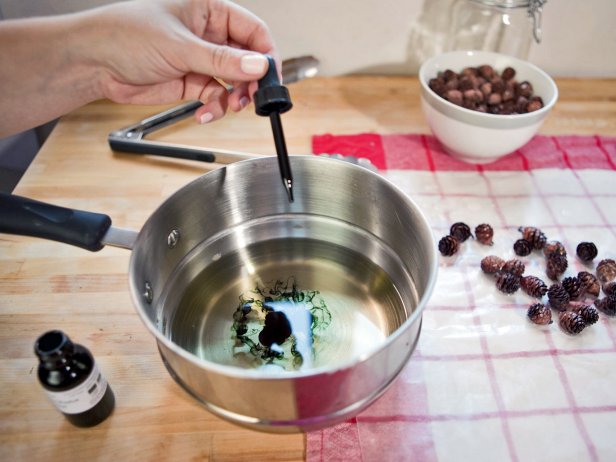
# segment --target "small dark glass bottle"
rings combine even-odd
[[[37,339],[34,350],[40,361],[38,369],[38,379],[53,403],[65,416],[73,424],[80,427],[88,427],[96,425],[106,419],[114,409],[115,398],[110,386],[100,372],[90,351],[82,345],[74,344],[64,332],[57,330],[53,330],[45,333]]]

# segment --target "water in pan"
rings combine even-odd
[[[416,300],[403,300],[393,281],[385,271],[364,256],[350,249],[324,241],[305,238],[262,240],[223,257],[206,267],[191,281],[169,323],[168,336],[178,345],[201,358],[218,363],[246,368],[266,367],[281,371],[294,368],[284,362],[255,360],[255,355],[246,354],[248,349],[238,341],[234,317],[242,298],[257,288],[271,288],[278,282],[294,283],[298,291],[317,292],[326,307],[331,320],[316,333],[318,338],[313,345],[312,357],[303,362],[302,368],[314,368],[348,362],[378,348],[390,334],[404,322],[416,304]],[[294,359],[289,356],[287,363]]]

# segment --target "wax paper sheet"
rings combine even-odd
[[[324,135],[313,137],[313,152],[349,154],[369,158],[385,176],[410,196],[423,209],[432,225],[436,242],[449,232],[451,224],[462,220],[472,228],[486,222],[494,228],[494,246],[486,246],[470,238],[453,257],[440,257],[440,270],[435,290],[423,317],[423,327],[418,347],[397,380],[380,399],[356,417],[338,426],[307,434],[307,461],[361,460],[366,461],[414,460],[425,461],[547,461],[616,460],[616,318],[600,313],[599,322],[586,328],[578,335],[567,335],[558,324],[557,311],[552,311],[555,322],[546,326],[533,325],[526,316],[529,305],[537,301],[520,290],[510,296],[497,291],[493,278],[480,271],[480,260],[489,254],[514,259],[513,242],[521,237],[519,226],[538,226],[550,240],[562,241],[568,253],[569,267],[562,277],[575,276],[580,271],[594,272],[597,261],[607,258],[616,259],[616,138],[593,136],[535,137],[526,147],[492,164],[479,166],[459,162],[447,155],[432,136],[411,134],[390,135],[362,134],[345,136]],[[521,259],[525,265],[525,275],[537,275],[549,285],[553,282],[545,274],[545,256],[538,250]],[[576,257],[576,245],[583,241],[594,241],[600,254],[588,265]]]

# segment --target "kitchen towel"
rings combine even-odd
[[[537,136],[520,150],[491,164],[473,165],[460,162],[447,155],[434,137],[416,134],[382,135],[372,133],[352,135],[322,135],[313,137],[313,153],[337,153],[368,158],[380,169],[380,173],[406,192],[425,212],[433,228],[435,242],[448,233],[452,223],[462,221],[472,228],[486,222],[494,228],[494,246],[485,246],[470,238],[453,257],[440,257],[438,282],[423,316],[423,328],[417,348],[404,370],[383,396],[356,417],[334,427],[307,434],[307,461],[559,461],[616,461],[616,318],[600,313],[599,321],[576,335],[566,334],[559,325],[557,313],[552,309],[553,323],[546,326],[533,325],[526,316],[529,305],[537,301],[520,290],[510,296],[497,291],[493,278],[480,271],[480,260],[489,254],[514,259],[513,243],[521,237],[519,226],[538,226],[550,240],[562,241],[567,251],[569,267],[562,277],[575,276],[580,270],[593,272],[600,259],[616,259],[616,138],[597,136]],[[537,249],[526,257],[517,257],[525,263],[525,275],[537,275],[549,285],[553,282],[545,275],[545,256]],[[575,255],[578,242],[593,241],[600,252],[591,264],[585,264]]]

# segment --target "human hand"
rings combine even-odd
[[[162,104],[185,100],[199,99],[204,103],[194,115],[201,124],[223,117],[228,107],[236,112],[249,104],[257,87],[257,81],[267,71],[267,61],[263,54],[270,54],[278,61],[274,43],[266,24],[244,8],[225,0],[151,0],[118,3],[86,13],[83,29],[84,38],[80,52],[94,59],[102,71],[97,78],[102,96],[120,103],[149,104]],[[231,92],[216,79],[221,79],[232,86]]]

